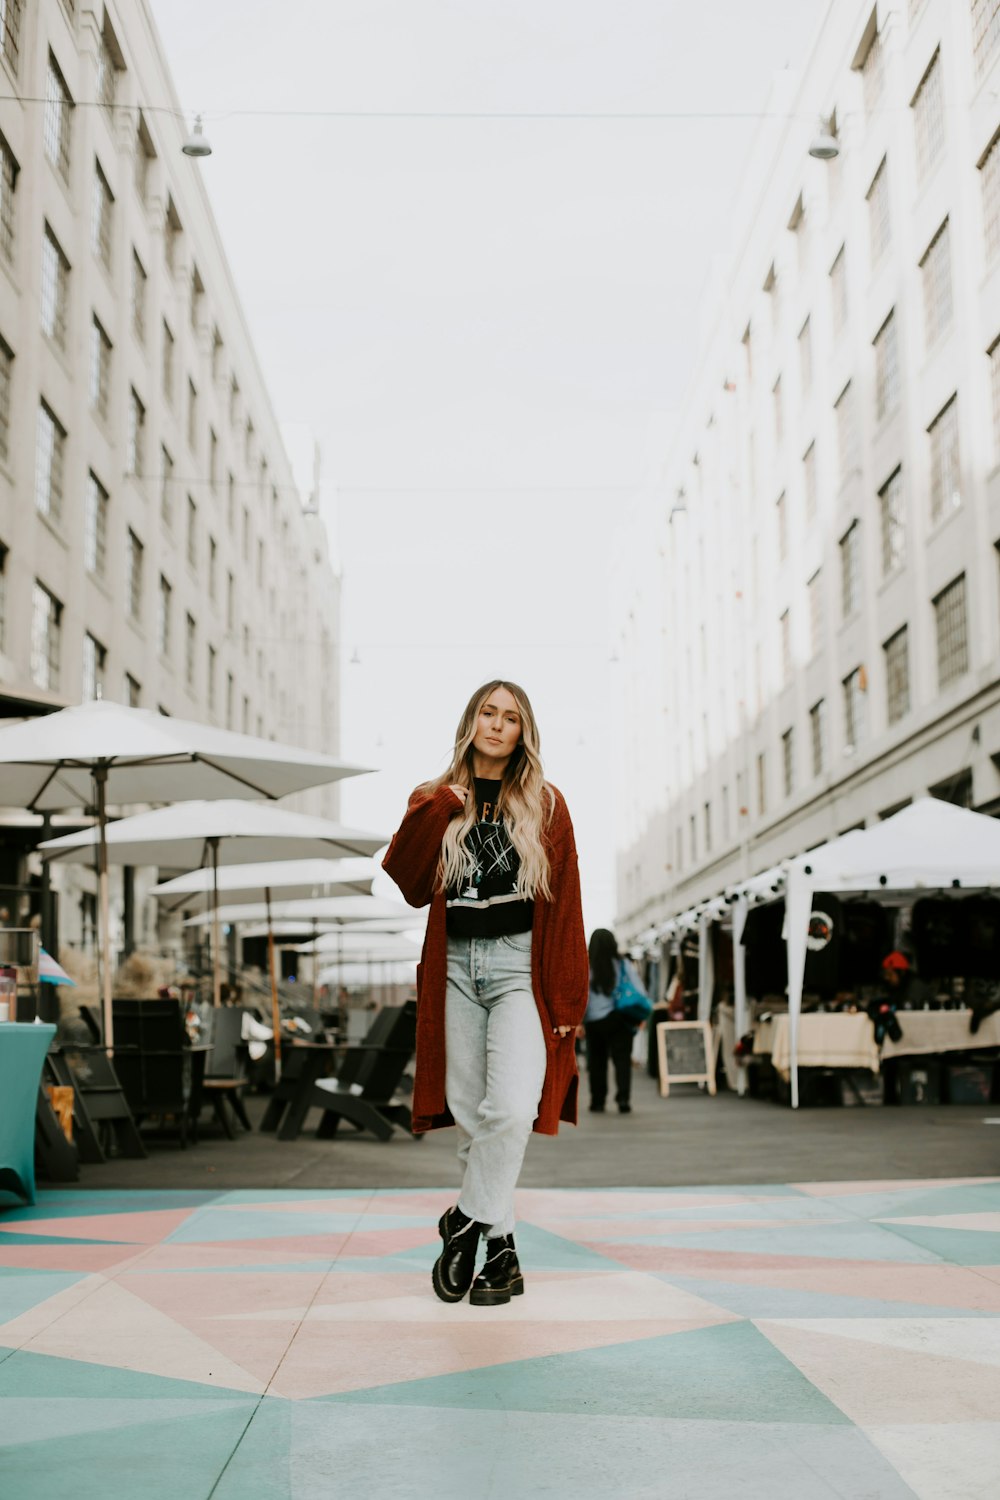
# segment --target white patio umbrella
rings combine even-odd
[[[352,895],[338,898],[264,902],[220,907],[216,916],[219,922],[242,926],[265,923],[265,930],[274,936],[298,933],[311,927],[314,940],[322,930],[356,934],[391,933],[424,928],[426,916],[403,903],[367,896]],[[202,927],[212,922],[212,914],[207,913],[190,917],[184,927]],[[244,936],[260,935],[244,929]],[[314,994],[319,980],[314,976]]]
[[[364,768],[314,752],[106,701],[83,704],[0,730],[0,797],[5,805],[43,812],[78,807],[93,807],[98,819],[91,850],[96,856],[99,892],[99,938],[105,1043],[112,1045],[110,930],[106,839],[107,805],[173,801],[183,798],[276,798],[365,772]]]
[[[218,1005],[220,996],[218,909],[216,875],[219,867],[264,861],[269,856],[288,859],[297,851],[310,858],[345,856],[370,857],[387,842],[385,836],[353,829],[319,817],[302,814],[269,803],[220,800],[212,802],[190,802],[135,815],[107,825],[50,840],[39,846],[43,857],[85,863],[101,835],[108,860],[128,865],[165,865],[189,867],[209,863],[213,872],[213,951],[214,999]],[[270,958],[276,1063],[280,1070],[280,1038],[277,988],[271,943]]]
[[[265,900],[269,890],[274,900],[291,901],[371,894],[373,879],[371,862],[365,860],[291,860],[227,867],[218,871],[217,887],[220,899],[239,904]],[[152,893],[170,910],[187,909],[191,914],[211,909],[214,886],[210,869],[199,868],[154,887]]]

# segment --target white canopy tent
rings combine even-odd
[[[932,892],[969,891],[1000,887],[1000,821],[932,798],[924,798],[870,829],[856,830],[788,862],[785,886],[792,1107],[798,1107],[798,1022],[801,1011],[809,921],[814,892],[842,893],[905,894],[915,898]]]

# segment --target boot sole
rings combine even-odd
[[[508,1303],[513,1296],[523,1295],[524,1291],[523,1277],[518,1277],[506,1288],[501,1289],[473,1288],[470,1294],[470,1304],[478,1306],[485,1306],[502,1305]]]

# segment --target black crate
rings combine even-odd
[[[892,1072],[890,1092],[892,1101],[900,1105],[936,1105],[942,1102],[942,1064],[939,1058],[933,1056],[902,1057],[895,1062]]]
[[[882,1075],[865,1069],[850,1069],[841,1071],[838,1080],[841,1104],[846,1107],[866,1107],[881,1106],[884,1102],[884,1079]]]
[[[991,1096],[994,1064],[992,1059],[971,1060],[960,1062],[947,1062],[945,1068],[947,1103],[954,1104],[984,1105],[990,1102]]]

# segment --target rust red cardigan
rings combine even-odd
[[[532,985],[547,1049],[547,1068],[534,1131],[556,1135],[560,1120],[576,1124],[578,1080],[573,1030],[562,1039],[552,1029],[561,1025],[576,1029],[586,1009],[589,989],[589,963],[582,913],[577,854],[571,821],[564,799],[555,789],[555,807],[544,835],[550,862],[551,900],[535,898],[532,934]],[[432,794],[419,789],[412,794],[404,819],[391,843],[382,865],[412,907],[430,906],[421,962],[417,971],[417,1030],[413,1130],[418,1133],[455,1123],[445,1101],[446,1058],[444,1013],[447,970],[446,910],[444,893],[437,889],[437,869],[442,837],[462,803],[446,785]]]

